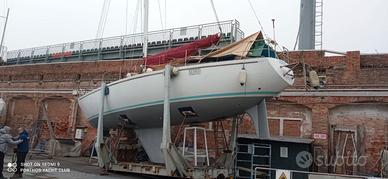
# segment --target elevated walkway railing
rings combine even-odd
[[[8,51],[3,59],[5,59],[7,65],[38,63],[73,61],[81,61],[85,60],[89,61],[105,59],[137,58],[142,56],[142,45],[143,34],[141,33],[127,35],[73,42],[23,49]],[[219,24],[222,30],[223,42],[221,45],[229,44],[244,37],[244,33],[240,29],[238,20],[229,20],[218,23],[210,23],[190,26],[149,32],[148,34],[149,48],[150,54],[154,54],[169,48],[178,46],[182,44],[191,42],[214,34],[219,33]]]

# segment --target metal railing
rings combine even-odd
[[[81,56],[86,53],[93,52],[98,55],[95,60],[98,60],[103,51],[112,49],[119,50],[121,55],[122,50],[129,49],[139,49],[142,45],[143,33],[136,33],[138,34],[133,34],[104,38],[58,44],[46,46],[23,49],[8,51],[3,58],[8,60],[7,64],[19,64],[21,60],[27,63],[39,63],[33,61],[38,58],[40,62],[50,62],[50,59],[61,59],[65,62],[67,57],[80,56],[78,60],[82,60]],[[227,21],[223,21],[219,23],[210,23],[164,30],[154,31],[148,33],[149,44],[155,46],[164,46],[164,48],[168,48],[174,46],[174,44],[184,43],[209,36],[214,34],[219,33],[219,26],[221,27],[223,36],[227,37],[232,42],[239,40],[244,37],[244,33],[240,29],[238,20],[229,20]]]

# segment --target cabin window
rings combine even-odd
[[[274,49],[268,45],[266,44],[264,39],[259,39],[261,40],[256,40],[252,45],[248,53],[248,56],[253,57],[267,57],[278,58],[278,57]]]

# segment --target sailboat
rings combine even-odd
[[[173,73],[177,76],[171,79],[170,92],[171,125],[180,124],[186,118],[185,123],[197,123],[211,121],[243,113],[248,109],[256,105],[265,98],[276,96],[294,82],[293,73],[287,63],[277,57],[275,51],[265,43],[261,33],[257,32],[241,40],[209,54],[202,58],[199,63],[195,63],[174,67]],[[160,142],[162,137],[164,85],[164,70],[157,70],[128,77],[108,84],[109,94],[105,96],[103,117],[104,121],[103,128],[115,128],[124,121],[133,125],[140,140],[151,161],[162,164],[164,158],[160,154]],[[93,126],[97,126],[99,110],[99,104],[95,99],[99,99],[101,87],[79,97],[79,104],[83,113]]]
[[[293,71],[286,62],[278,58],[274,49],[267,44],[261,32],[255,33],[239,41],[212,52],[201,58],[195,63],[185,63],[171,68],[169,64],[173,60],[178,59],[186,61],[186,57],[195,54],[201,48],[205,48],[216,44],[222,37],[222,33],[211,35],[204,39],[199,39],[189,44],[174,48],[153,56],[147,56],[148,32],[148,0],[144,0],[144,28],[143,49],[145,69],[152,65],[164,65],[168,64],[164,70],[146,70],[142,73],[124,78],[100,87],[79,98],[79,105],[83,113],[91,124],[97,128],[97,148],[101,142],[104,128],[116,128],[124,123],[133,127],[140,142],[152,163],[165,163],[167,169],[171,172],[183,164],[175,161],[182,157],[170,145],[170,125],[199,123],[223,119],[247,112],[252,116],[256,133],[265,137],[269,136],[268,122],[266,118],[265,98],[277,96],[286,88],[294,83]],[[169,78],[172,72],[173,77]]]

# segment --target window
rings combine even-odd
[[[288,147],[280,147],[280,157],[283,158],[288,158]]]

